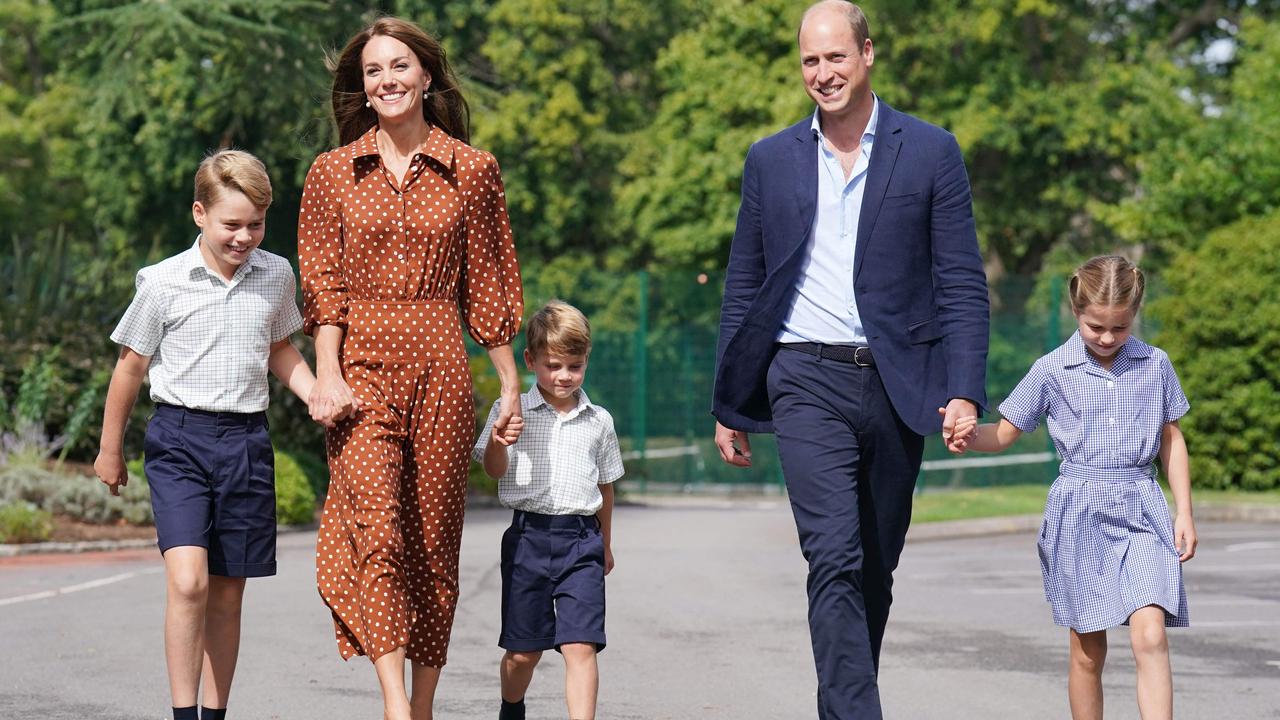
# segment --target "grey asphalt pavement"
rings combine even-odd
[[[814,718],[814,677],[805,620],[804,568],[785,500],[715,502],[685,507],[620,507],[614,537],[617,568],[609,578],[609,647],[600,658],[602,681],[599,717],[643,720]],[[888,718],[1068,718],[1065,694],[1066,631],[1053,626],[1040,587],[1033,532],[909,544],[903,557],[881,668],[882,693]],[[161,720],[168,707],[161,638],[163,576],[157,553],[144,550],[67,556],[30,556],[0,560],[0,719]],[[1280,524],[1203,523],[1201,552],[1186,568],[1193,628],[1171,631],[1177,713],[1180,718],[1280,718]],[[248,584],[241,658],[231,705],[233,718],[338,719],[381,717],[373,670],[363,658],[343,664],[335,649],[329,618],[313,587],[312,534],[298,532],[280,537],[280,575]],[[476,509],[467,518],[461,574],[462,596],[450,656],[438,693],[437,718],[464,719],[497,717],[498,541],[509,516],[498,509]],[[1106,679],[1108,719],[1135,718],[1133,665],[1124,629],[1113,630]],[[561,663],[548,653],[528,697],[531,718],[563,717]]]

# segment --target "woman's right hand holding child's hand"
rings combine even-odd
[[[109,452],[101,449],[93,465],[96,475],[110,490],[113,495],[119,495],[121,487],[127,486],[128,480],[128,473],[122,452]]]
[[[308,408],[312,419],[328,428],[334,427],[337,422],[350,416],[358,410],[359,403],[343,378],[337,375],[323,374],[318,376],[311,390],[308,400]]]
[[[523,421],[522,417],[517,415],[512,417],[505,423],[505,427],[500,427],[499,423],[495,423],[492,432],[492,439],[500,445],[505,446],[513,445],[517,440],[523,429]]]

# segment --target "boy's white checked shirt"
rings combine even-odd
[[[150,358],[150,397],[154,401],[200,410],[247,413],[265,410],[269,399],[267,377],[270,346],[302,328],[302,319],[296,303],[296,280],[288,260],[256,248],[228,282],[207,266],[201,254],[199,237],[192,248],[137,272],[135,296],[110,339]]]
[[[498,480],[499,499],[504,506],[523,511],[551,515],[592,515],[601,509],[604,500],[597,485],[612,483],[623,476],[624,470],[612,417],[605,409],[591,403],[584,390],[577,390],[577,405],[563,416],[549,405],[536,386],[521,396],[524,428],[516,443],[506,448],[509,462],[507,472]],[[481,462],[499,412],[500,402],[495,402],[473,451],[474,458]]]

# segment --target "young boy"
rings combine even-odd
[[[592,403],[581,389],[591,347],[589,322],[581,312],[564,302],[551,301],[528,320],[525,364],[535,373],[537,386],[522,396],[522,417],[509,424],[501,442],[494,426],[499,408],[496,403],[473,452],[489,476],[499,479],[499,500],[514,511],[512,524],[503,536],[501,556],[502,594],[502,627],[499,646],[507,650],[501,664],[502,720],[524,720],[524,696],[543,650],[554,648],[563,655],[566,665],[566,700],[572,720],[594,719],[598,684],[597,653],[605,647],[605,577],[612,569],[611,518],[614,496],[612,483],[624,474],[612,418],[606,410]]]
[[[266,211],[272,200],[270,181],[260,160],[243,151],[220,151],[204,159],[196,173],[193,218],[201,233],[192,248],[138,272],[135,297],[110,338],[122,347],[108,390],[96,473],[115,495],[128,480],[123,454],[123,432],[144,376],[148,375],[155,408],[144,439],[145,468],[166,575],[165,648],[174,720],[220,720],[224,718],[239,647],[241,604],[246,577],[275,575],[276,530],[273,454],[264,412],[268,404],[267,369],[301,398],[307,398],[315,377],[288,337],[303,326],[295,299],[295,279],[288,260],[260,249]],[[197,691],[203,675],[202,711],[196,716]]]

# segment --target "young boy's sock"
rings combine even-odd
[[[502,706],[498,720],[525,720],[525,704],[523,699],[516,702],[509,702],[504,699],[502,702]]]
[[[197,709],[197,706],[190,706],[188,707],[173,707],[173,716],[174,720],[199,720]]]
[[[200,720],[225,720],[227,711],[226,708],[218,709],[212,709],[207,707],[201,706],[200,711]]]

